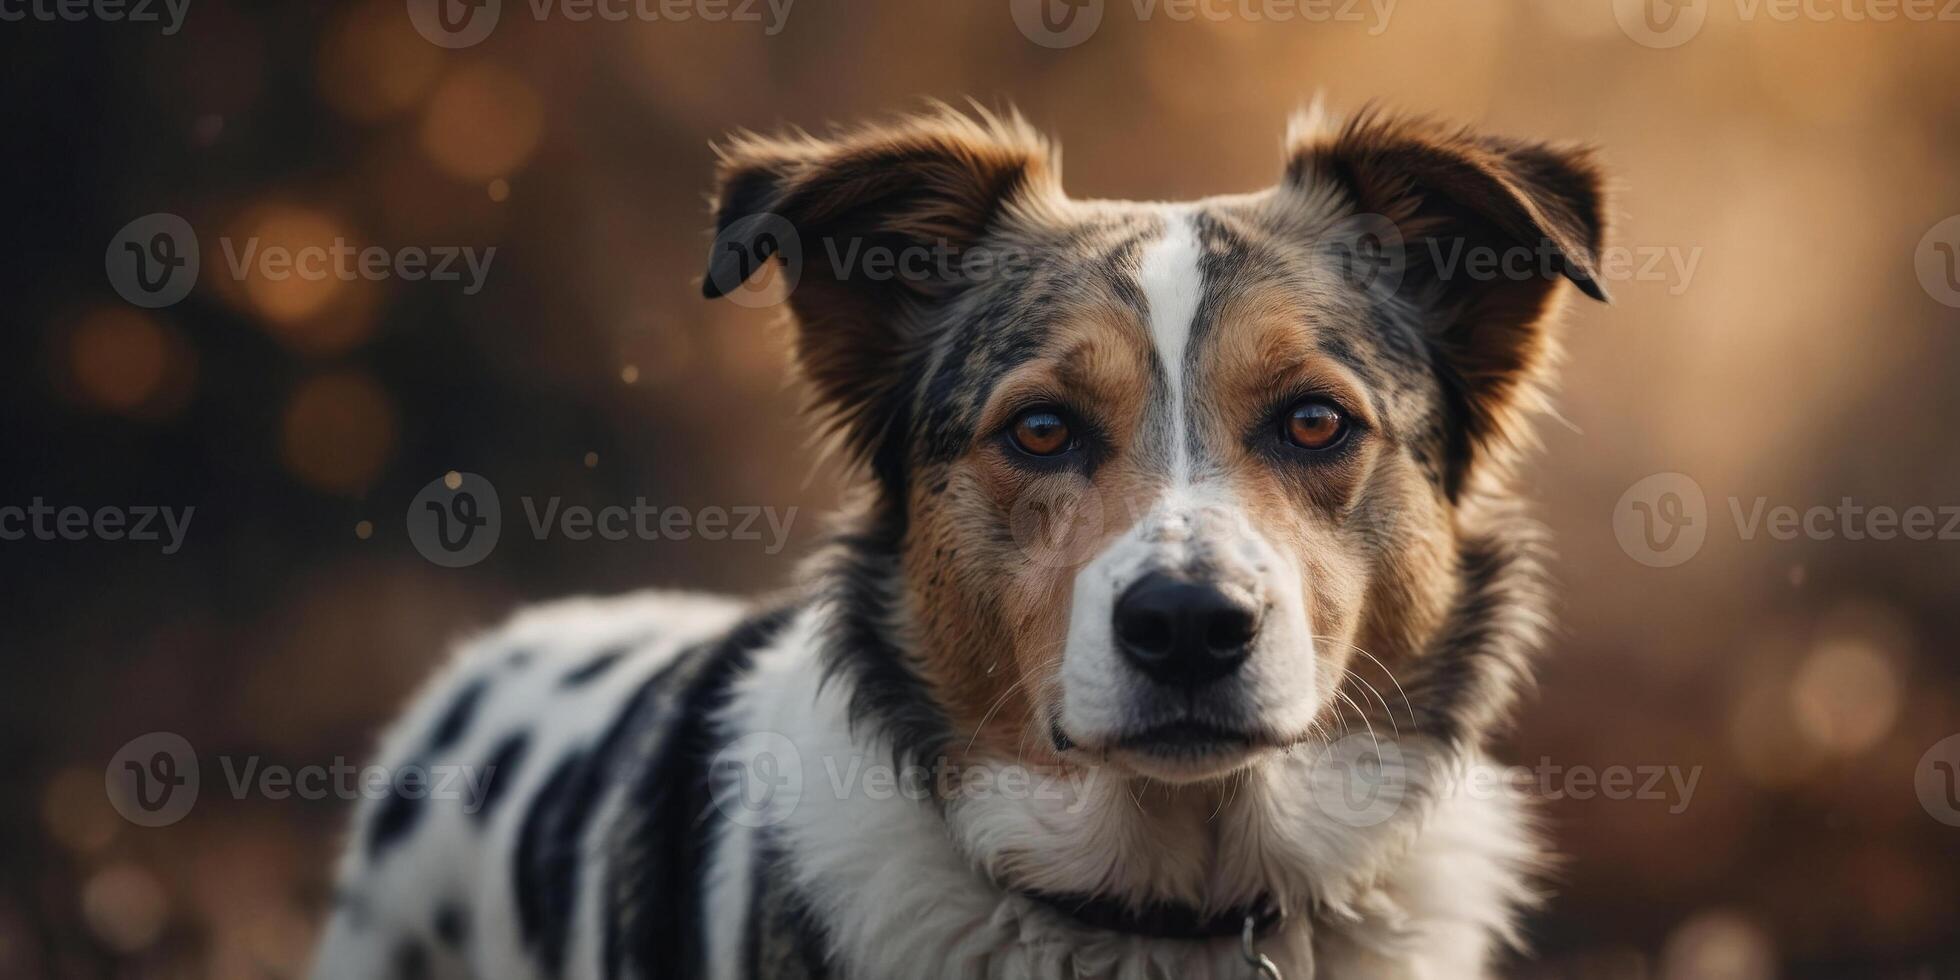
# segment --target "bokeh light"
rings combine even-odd
[[[130,414],[152,402],[161,392],[172,368],[173,344],[153,315],[123,307],[105,307],[91,311],[73,328],[69,341],[69,364],[71,377],[82,399],[99,410]]]
[[[1774,947],[1770,938],[1761,926],[1744,915],[1732,910],[1717,909],[1700,913],[1685,922],[1668,937],[1661,959],[1659,980],[1775,980],[1777,969]]]
[[[444,77],[430,101],[421,128],[421,146],[438,168],[456,178],[472,180],[506,177],[518,170],[535,151],[543,130],[543,109],[537,94],[521,76],[487,63],[478,63],[457,69]]]
[[[350,495],[359,494],[372,484],[394,451],[398,422],[394,402],[372,378],[360,373],[332,373],[307,380],[292,394],[283,411],[282,454],[291,473],[315,489]]]
[[[319,58],[318,86],[323,101],[349,118],[364,123],[376,122],[412,109],[429,93],[442,68],[442,51],[401,28],[402,6],[382,0],[364,0],[343,7],[322,43]]]
[[[139,951],[152,945],[162,933],[169,911],[168,901],[160,883],[147,869],[133,865],[117,865],[103,870],[90,877],[82,892],[83,913],[94,933],[111,947],[126,953]]]

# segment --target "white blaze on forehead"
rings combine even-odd
[[[1168,384],[1172,472],[1174,481],[1181,485],[1190,482],[1190,463],[1186,437],[1185,353],[1203,290],[1200,261],[1202,252],[1197,233],[1187,210],[1167,210],[1164,235],[1147,246],[1140,260],[1139,285],[1147,304],[1153,343]]]

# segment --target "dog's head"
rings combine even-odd
[[[1057,155],[1019,119],[937,113],[828,138],[739,136],[724,148],[717,201],[719,232],[704,289],[711,297],[739,290],[771,259],[788,284],[800,366],[846,442],[872,470],[894,544],[906,667],[922,680],[962,745],[971,737],[1006,754],[1094,754],[1132,773],[1180,783],[1216,777],[1307,738],[1329,719],[1354,657],[1415,658],[1460,590],[1458,539],[1464,513],[1504,474],[1554,346],[1546,330],[1563,279],[1599,299],[1600,178],[1584,150],[1482,137],[1421,122],[1365,116],[1340,128],[1296,124],[1281,180],[1267,191],[1180,204],[1071,200],[1060,188]]]

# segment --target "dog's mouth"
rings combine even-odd
[[[1092,746],[1078,745],[1057,723],[1051,727],[1051,737],[1058,752],[1081,750],[1100,753],[1105,759],[1142,774],[1180,782],[1223,775],[1246,764],[1264,750],[1283,748],[1287,741],[1274,738],[1268,732],[1201,719],[1183,717],[1131,730]]]
[[[1114,748],[1131,752],[1175,758],[1199,757],[1244,751],[1254,746],[1255,738],[1252,733],[1198,720],[1184,719],[1151,727],[1122,736],[1114,741]]]

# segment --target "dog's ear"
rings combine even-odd
[[[1556,349],[1550,327],[1561,277],[1592,299],[1607,300],[1598,261],[1604,233],[1602,176],[1590,148],[1491,138],[1419,119],[1386,118],[1370,111],[1337,128],[1299,120],[1289,138],[1288,186],[1303,192],[1336,185],[1359,213],[1381,223],[1399,242],[1396,290],[1419,310],[1449,397],[1457,403],[1462,424],[1453,437],[1448,487],[1453,496],[1473,453],[1510,448],[1522,438],[1521,411],[1533,400]]]
[[[715,199],[717,236],[702,290],[711,299],[737,291],[764,263],[776,262],[796,321],[796,358],[817,399],[851,446],[881,469],[896,462],[877,458],[888,446],[903,386],[923,351],[925,314],[961,286],[969,252],[1008,207],[1045,193],[1058,194],[1058,164],[1047,143],[1017,115],[963,114],[943,109],[890,124],[841,133],[833,137],[736,135],[722,147]]]

